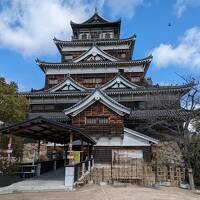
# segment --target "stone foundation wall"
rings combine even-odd
[[[34,143],[26,143],[28,144],[24,144],[23,157],[22,162],[25,163],[29,163],[35,161],[36,157],[37,150],[38,146],[38,144]],[[47,146],[43,144],[41,144],[40,147],[40,160],[42,161],[46,161],[48,160],[47,153]]]
[[[160,165],[164,164],[169,163],[167,164],[183,165],[184,161],[183,162],[183,157],[180,149],[177,143],[173,141],[168,141],[164,142],[161,142],[157,144],[152,145],[152,153],[153,159],[152,157],[152,162],[159,164],[157,165],[162,164]]]

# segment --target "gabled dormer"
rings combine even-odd
[[[74,59],[73,60],[74,63],[82,62],[101,61],[119,61],[119,59],[105,52],[96,46],[94,46],[96,45],[92,46],[89,50],[82,54],[78,57]]]
[[[65,115],[70,115],[73,117],[77,115],[96,102],[100,102],[101,103],[110,109],[114,112],[121,116],[123,116],[127,114],[130,114],[131,110],[132,109],[128,108],[114,100],[106,94],[99,88],[95,88],[93,92],[82,100],[83,101],[80,101],[76,104],[64,110]]]
[[[69,91],[84,91],[88,88],[86,88],[74,80],[68,75],[66,79],[65,79],[61,82],[53,87],[47,90],[47,92],[54,92]]]
[[[112,89],[132,89],[134,90],[139,89],[144,87],[140,86],[139,86],[126,79],[126,78],[119,73],[118,73],[113,79],[103,85],[102,85],[101,89],[103,90]]]

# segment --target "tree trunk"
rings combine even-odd
[[[186,130],[184,130],[183,139],[183,146],[184,147],[180,148],[182,152],[185,164],[186,167],[188,172],[189,186],[191,190],[194,190],[195,188],[193,173],[193,171],[190,161],[188,159],[188,150],[190,138],[189,136],[189,132],[186,128]]]
[[[194,179],[193,175],[193,171],[192,168],[188,168],[188,172],[189,182],[190,188],[191,190],[195,190]]]

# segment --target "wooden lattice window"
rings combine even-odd
[[[97,118],[95,117],[87,117],[86,123],[89,124],[96,124],[97,122]]]
[[[108,124],[109,120],[108,121],[108,117],[87,117],[86,122],[88,124]]]
[[[106,117],[101,117],[98,119],[98,123],[101,124],[108,124],[108,118]]]

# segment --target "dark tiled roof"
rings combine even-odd
[[[75,23],[71,21],[70,23],[73,30],[74,27],[79,27],[77,28],[81,27],[94,26],[100,26],[102,25],[109,26],[107,25],[112,26],[118,26],[120,28],[121,23],[121,19],[116,21],[114,21],[112,22],[107,20],[102,17],[96,12],[89,18],[89,19],[81,23]]]
[[[46,67],[64,67],[69,67],[74,66],[72,67],[79,66],[90,66],[95,67],[93,66],[109,65],[107,66],[113,65],[111,66],[115,65],[116,66],[117,64],[122,65],[128,65],[132,64],[134,65],[146,63],[150,63],[152,60],[152,55],[149,56],[143,59],[134,60],[126,61],[106,61],[92,62],[76,63],[53,63],[42,61],[38,59],[37,58],[36,63],[41,67],[45,66]]]
[[[173,92],[183,92],[183,94],[184,94],[190,90],[191,90],[194,85],[192,84],[188,84],[186,85],[167,86],[162,86],[156,87],[158,86],[153,86],[146,88],[138,87],[140,88],[134,89],[112,89],[108,89],[104,91],[105,93],[109,95],[118,94],[137,94],[156,93],[163,93],[168,92],[166,93]],[[23,92],[19,93],[22,95],[27,96],[73,96],[77,95],[84,96],[91,94],[91,92],[95,89],[89,88],[87,90],[83,91],[66,91],[50,92],[44,91],[46,90],[41,91]]]
[[[90,46],[94,44],[95,43],[97,45],[104,45],[102,44],[110,45],[121,44],[129,42],[133,43],[136,39],[136,35],[134,35],[128,38],[120,39],[113,39],[105,40],[107,39],[95,40],[96,41],[92,40],[82,40],[66,41],[60,40],[56,38],[53,39],[55,44],[57,45],[70,46]]]
[[[25,120],[19,123],[0,129],[0,133],[7,134],[11,133],[14,135],[27,138],[31,138],[37,140],[45,140],[49,142],[53,142],[62,144],[66,144],[70,142],[70,133],[74,134],[73,135],[74,140],[80,140],[80,138],[84,141],[89,143],[91,144],[95,144],[96,142],[91,138],[87,135],[81,132],[81,130],[73,126],[69,125],[65,123],[61,123],[40,116],[35,118]]]
[[[28,119],[32,119],[38,117],[44,117],[44,118],[53,120],[58,121],[67,121],[68,119],[67,115],[66,117],[65,114],[62,112],[45,112],[41,113],[29,113],[28,118]]]
[[[194,112],[182,109],[165,109],[161,110],[133,110],[130,115],[130,118],[133,119],[143,120],[148,119],[150,120],[155,119],[177,119],[184,120],[184,118],[185,118],[192,115],[193,113]]]

